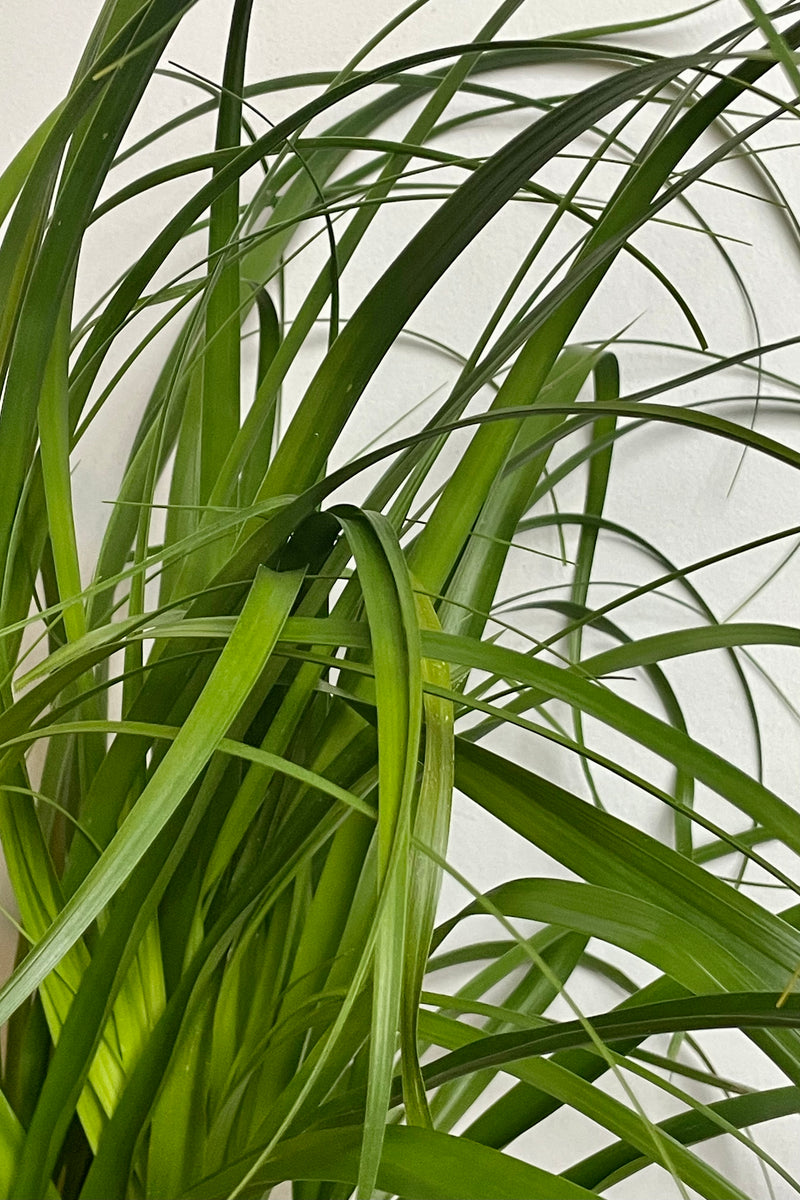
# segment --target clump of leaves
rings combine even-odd
[[[743,24],[678,57],[632,44],[659,21],[503,40],[523,0],[503,0],[470,42],[382,59],[382,40],[425,5],[416,0],[339,73],[245,81],[251,0],[234,0],[221,79],[166,64],[167,45],[192,0],[106,0],[68,94],[0,178],[0,269],[2,653],[0,835],[19,912],[18,963],[0,995],[6,1041],[0,1097],[0,1195],[23,1198],[260,1197],[288,1179],[298,1200],[375,1196],[588,1198],[648,1165],[714,1200],[746,1194],[693,1148],[720,1133],[744,1145],[767,1176],[799,1189],[747,1128],[798,1110],[800,1006],[789,993],[800,955],[794,875],[785,858],[800,851],[800,817],[775,791],[689,730],[670,661],[717,650],[758,745],[757,644],[797,647],[797,630],[774,622],[720,621],[701,592],[702,569],[797,537],[787,527],[683,563],[605,510],[631,435],[717,438],[796,470],[800,452],[717,405],[745,386],[766,411],[796,401],[796,386],[769,371],[763,338],[724,356],[708,347],[695,303],[633,236],[661,220],[691,224],[749,304],[731,249],[704,221],[696,190],[729,157],[744,158],[747,183],[781,215],[794,254],[798,225],[758,145],[762,130],[795,117],[800,6],[744,4]],[[436,319],[451,270],[481,234],[518,210],[537,222],[501,293],[462,323],[477,330],[469,344],[445,345]],[[103,422],[131,419],[130,374],[155,353],[161,368],[128,438],[126,463],[97,554],[89,565],[70,470]],[[447,860],[453,788],[466,804],[567,868],[480,891]],[[614,309],[614,282],[627,258],[668,301],[695,341],[669,355],[667,377],[632,390],[620,384],[653,362]],[[79,299],[93,236],[179,179],[186,194],[131,261],[116,261],[117,236],[103,246],[117,278],[87,307]],[[611,1135],[606,1147],[555,1172],[504,1148],[570,1109]],[[693,1032],[740,1029],[787,1082],[754,1089],[715,1070]],[[134,144],[125,135],[156,73],[196,90],[196,102]],[[350,271],[400,204],[418,213],[412,232],[359,294]],[[364,450],[354,441],[385,387],[402,422]],[[638,554],[639,581],[607,585],[607,548],[621,541]],[[641,1078],[678,1102],[678,1114],[656,1123],[631,1088]],[[447,368],[446,392],[426,398],[412,373],[421,356]],[[263,118],[271,96],[311,87],[314,95],[273,125]],[[436,928],[441,877],[457,880],[467,905]],[[613,997],[590,1021],[574,1000],[591,976]],[[575,331],[603,288],[604,327],[590,340]],[[654,801],[671,818],[672,844],[643,830]],[[745,884],[754,863],[781,899],[767,907]],[[629,633],[632,602],[649,604],[656,632]],[[171,132],[196,128],[191,156],[170,158]],[[470,939],[470,916],[492,917],[493,938]],[[559,68],[557,95],[524,89]],[[584,767],[569,788],[561,757]],[[635,698],[619,675],[648,679]]]

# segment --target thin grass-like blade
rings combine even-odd
[[[430,1200],[486,1200],[487,1194],[498,1200],[529,1200],[533,1196],[547,1196],[549,1200],[586,1200],[597,1195],[550,1173],[474,1143],[419,1128],[389,1126],[386,1130],[383,1155],[377,1178],[377,1188],[392,1194],[424,1196]],[[287,1145],[260,1171],[252,1186],[237,1193],[244,1199],[257,1197],[280,1180],[297,1178],[335,1180],[353,1184],[357,1173],[361,1131],[353,1127],[308,1134]],[[239,1170],[223,1173],[190,1189],[181,1200],[213,1200],[235,1188]]]
[[[219,659],[202,696],[126,822],[101,859],[23,964],[0,991],[0,1013],[4,1021],[47,975],[117,892],[177,807],[184,795],[211,757],[265,665],[303,578],[296,573],[279,577],[264,570],[258,574],[234,632]]]

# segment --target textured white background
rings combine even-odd
[[[800,488],[790,471],[749,454],[731,490],[739,456],[737,448],[662,427],[628,440],[624,470],[614,477],[608,512],[654,540],[667,555],[685,562],[798,520]],[[8,0],[0,6],[0,164],[6,161],[63,94],[97,12],[98,0]],[[335,4],[312,0],[279,5],[257,1],[247,69],[249,80],[301,71],[337,68],[400,7],[398,0],[340,0]],[[741,241],[726,243],[751,288],[767,342],[797,332],[800,256],[783,238],[779,222],[766,206],[708,186],[696,193],[715,229]],[[487,316],[487,297],[495,297],[528,244],[539,217],[526,211],[512,215],[484,238],[424,307],[419,325],[463,350]],[[693,304],[714,350],[727,354],[752,343],[753,335],[741,298],[703,235],[664,228],[648,231],[637,243],[670,270]],[[721,660],[676,665],[671,674],[687,710],[690,729],[743,766],[753,768],[752,748],[740,699]],[[687,326],[671,301],[637,268],[621,263],[578,332],[584,337],[613,335],[634,320],[631,336],[688,342]],[[76,457],[75,484],[87,563],[101,529],[123,460],[128,432],[122,405],[99,421],[93,440]],[[383,372],[359,409],[349,444],[353,451],[454,376],[442,359],[416,352],[404,359],[403,369]],[[459,807],[453,837],[453,859],[481,887],[541,867],[528,848]],[[504,36],[536,36],[614,19],[621,20],[678,10],[674,0],[530,0],[504,30]],[[370,62],[473,36],[491,8],[485,0],[435,0],[390,38]],[[174,39],[169,58],[217,80],[220,76],[229,5],[217,0],[199,2]],[[113,276],[117,253],[133,254],[151,234],[162,215],[157,202],[93,236],[78,295],[88,297]],[[790,800],[796,795],[799,762],[796,726],[765,686],[756,683],[757,699],[766,706],[767,782]],[[557,1168],[600,1142],[583,1121],[559,1116],[517,1151]],[[781,554],[775,548],[702,577],[706,596],[723,617],[767,573]],[[418,217],[404,213],[379,223],[344,285],[346,312]],[[702,44],[743,16],[743,6],[730,0],[686,23],[683,34],[665,31],[640,37],[640,43],[662,50]],[[797,624],[797,572],[792,563],[741,615]],[[137,136],[189,103],[189,94],[173,83],[158,82],[135,124]],[[645,377],[665,378],[696,365],[688,355],[660,353],[624,366],[627,391]],[[506,583],[509,594],[559,579],[556,570],[539,556],[523,556]],[[747,1155],[727,1151],[718,1160],[754,1198],[768,1195],[763,1178]],[[759,1140],[797,1171],[796,1120],[758,1131]],[[719,1070],[740,1074],[755,1056],[745,1039],[716,1039],[714,1050]],[[795,652],[759,653],[782,686],[797,695],[798,673]],[[602,578],[629,578],[642,564],[613,552],[602,559]],[[153,358],[134,375],[125,408],[136,409],[158,363]],[[628,622],[633,631],[647,632],[674,616],[667,603]],[[770,160],[790,193],[797,184],[796,154],[774,154]],[[612,808],[642,822],[640,800],[611,791]],[[759,428],[789,438],[794,418],[768,416]],[[645,1175],[612,1191],[620,1200],[645,1195]],[[798,355],[787,353],[771,361],[772,366],[800,379]],[[654,1175],[648,1187],[665,1200],[675,1193],[670,1181]],[[553,89],[554,75],[518,80],[533,91]],[[265,109],[271,120],[280,117],[288,100],[275,96]],[[614,1003],[614,995],[581,996],[586,1005]],[[562,771],[538,748],[537,767]],[[461,900],[447,887],[443,904],[450,909]],[[794,1194],[778,1179],[775,1196]],[[540,542],[536,548],[553,551],[556,543]],[[663,828],[648,811],[648,827]],[[651,1115],[662,1115],[663,1105],[656,1101]],[[579,787],[577,769],[566,778]],[[738,182],[750,182],[743,167]]]

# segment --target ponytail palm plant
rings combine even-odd
[[[762,529],[681,558],[638,521],[661,448],[728,445],[792,483],[800,460],[784,418],[799,394],[776,355],[798,340],[768,341],[729,235],[704,214],[712,192],[768,209],[782,266],[797,280],[799,226],[764,146],[794,139],[800,4],[701,4],[687,14],[577,30],[537,37],[535,4],[500,2],[470,39],[392,58],[390,34],[425,26],[425,0],[415,0],[340,70],[261,80],[245,73],[253,0],[231,0],[225,58],[213,80],[169,60],[168,44],[194,0],[105,0],[68,93],[0,177],[0,350],[1,759],[0,836],[18,912],[16,966],[0,992],[5,1037],[0,1102],[0,1195],[16,1200],[263,1197],[291,1186],[296,1200],[622,1196],[620,1180],[647,1168],[651,1194],[730,1198],[800,1191],[759,1132],[762,1123],[800,1112],[798,813],[774,787],[759,702],[772,694],[790,728],[798,713],[767,669],[770,645],[793,657],[800,634],[786,623],[721,618],[741,593],[739,566],[757,552],[788,560],[800,530],[782,510]],[[724,709],[736,708],[755,749],[752,768],[693,704],[685,664],[724,670]],[[99,541],[87,537],[81,484],[114,429],[127,457]],[[756,332],[708,339],[704,316],[716,301],[686,275],[698,241]],[[190,99],[136,140],[128,130],[156,84]],[[702,1031],[731,1031],[763,1073],[720,1069]],[[641,336],[628,302],[632,278],[669,318]],[[502,878],[482,879],[488,846],[510,844]],[[703,1144],[722,1135],[742,1156],[713,1162]],[[137,220],[149,235],[129,258],[120,230]],[[686,50],[667,54],[665,25],[678,19]],[[626,516],[613,507],[643,454]],[[109,279],[90,295],[98,240]],[[577,1117],[590,1131],[582,1151],[573,1140]]]

